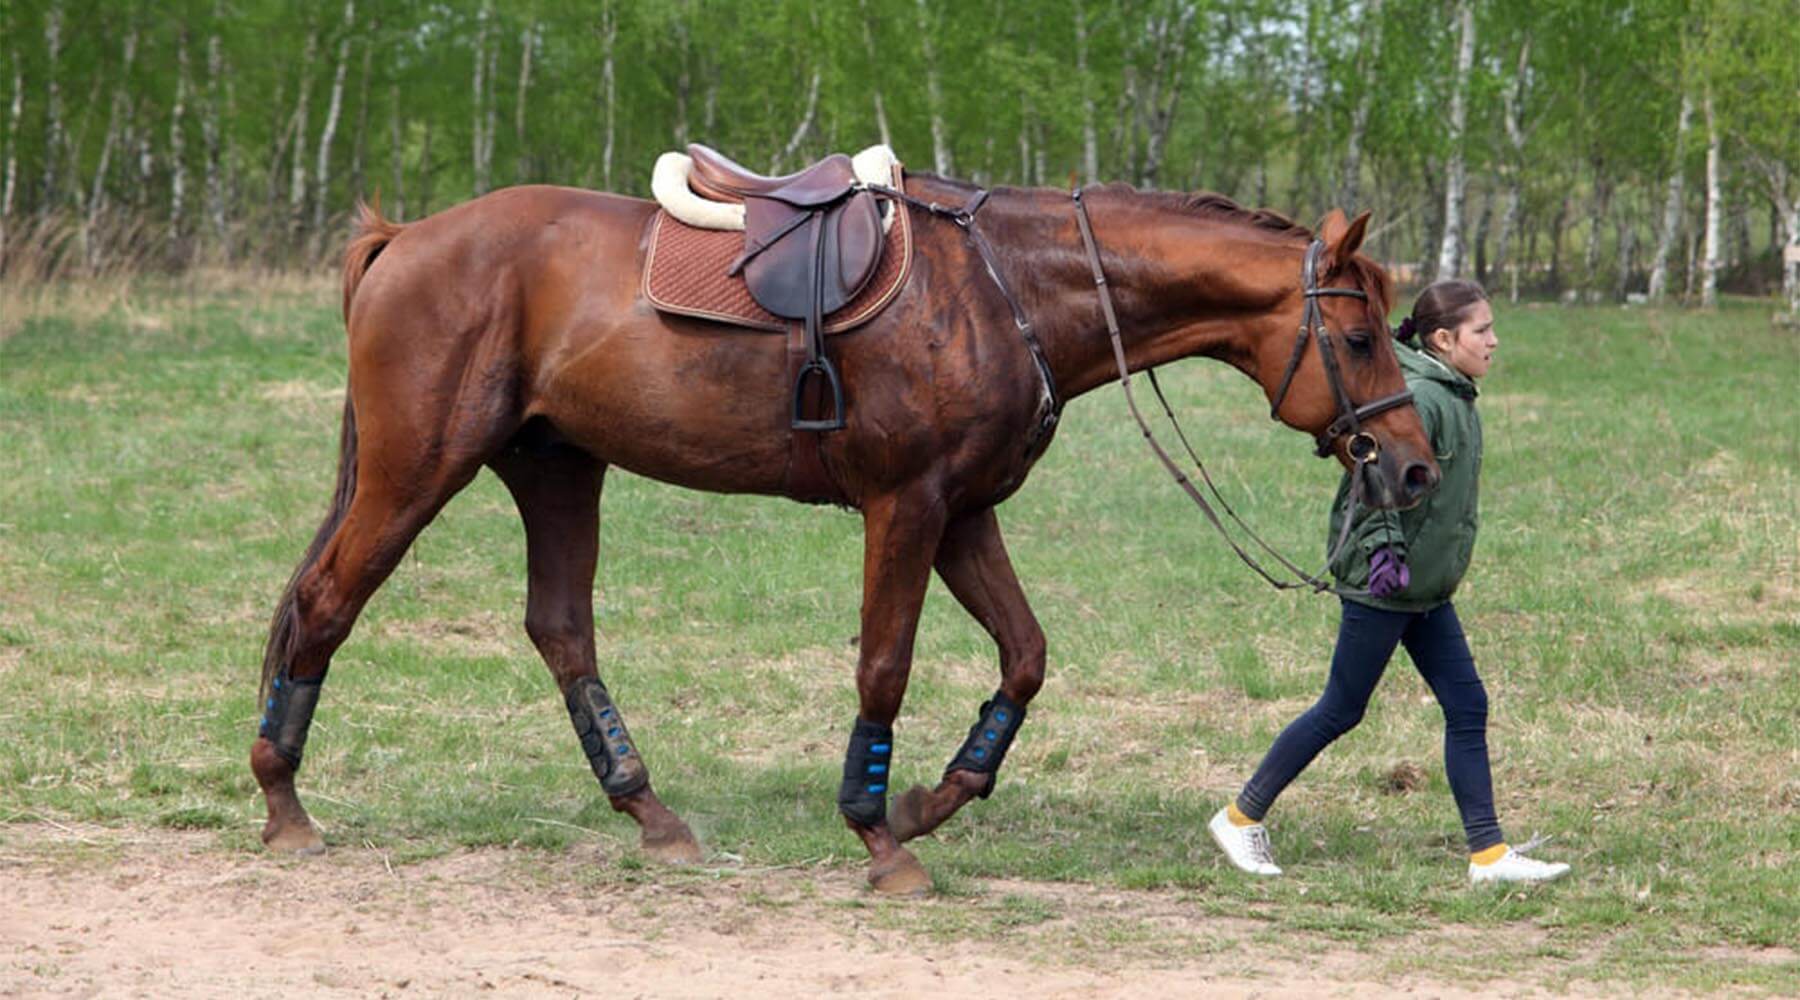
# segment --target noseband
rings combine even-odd
[[[1412,392],[1406,390],[1357,406],[1351,401],[1345,388],[1337,356],[1324,321],[1319,299],[1323,297],[1348,297],[1368,302],[1368,294],[1359,288],[1317,287],[1317,263],[1324,250],[1323,240],[1315,239],[1307,248],[1302,267],[1303,318],[1294,346],[1279,386],[1272,400],[1270,414],[1272,419],[1279,419],[1279,411],[1304,355],[1309,339],[1317,342],[1323,365],[1338,408],[1336,418],[1317,438],[1316,453],[1321,457],[1329,455],[1336,439],[1350,434],[1346,447],[1351,459],[1365,465],[1379,457],[1379,447],[1374,437],[1361,429],[1362,421],[1380,413],[1412,403]]]

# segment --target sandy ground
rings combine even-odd
[[[1277,955],[1250,943],[1266,922],[1206,916],[1174,893],[1105,891],[1045,883],[981,883],[979,895],[897,902],[873,899],[850,867],[790,869],[704,868],[684,872],[604,866],[594,849],[555,856],[499,849],[461,852],[414,864],[394,864],[377,850],[340,846],[321,858],[289,860],[223,850],[212,834],[17,824],[0,826],[0,996],[264,997],[274,995],[424,997],[678,997],[775,996],[1104,998],[1527,995],[1538,992],[1522,984],[1490,981],[1465,987],[1386,975],[1392,955],[1364,954],[1320,938],[1319,947]],[[1123,942],[1107,939],[1108,913],[1154,933]],[[1038,914],[1019,932],[1003,928],[1008,907]]]

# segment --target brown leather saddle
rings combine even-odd
[[[805,357],[794,382],[791,426],[796,430],[829,431],[844,427],[845,403],[841,377],[824,350],[824,317],[846,306],[866,287],[881,261],[885,235],[875,194],[857,179],[849,156],[837,153],[796,173],[774,178],[756,174],[702,144],[690,144],[687,151],[694,165],[688,181],[696,192],[719,201],[740,201],[746,206],[743,250],[726,272],[742,275],[754,301],[774,316],[803,322]],[[807,416],[809,393],[817,384],[830,393],[830,415]]]

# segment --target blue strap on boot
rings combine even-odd
[[[278,755],[295,770],[299,769],[312,717],[321,693],[324,676],[311,679],[296,680],[289,677],[285,666],[273,679],[269,688],[259,729],[259,736],[270,741]]]
[[[992,699],[982,705],[981,714],[958,753],[946,768],[945,775],[958,769],[986,775],[985,785],[977,794],[983,799],[988,798],[996,784],[998,771],[1024,719],[1026,709],[1014,702],[1001,691],[996,691]]]
[[[649,781],[647,768],[633,745],[622,719],[602,682],[596,677],[582,677],[570,686],[565,697],[570,716],[584,753],[604,792],[613,797],[629,796],[647,786]]]
[[[892,752],[892,727],[869,722],[858,717],[853,727],[845,759],[842,781],[838,795],[838,804],[841,814],[862,827],[871,827],[886,819],[886,796]]]

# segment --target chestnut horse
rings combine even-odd
[[[365,207],[343,268],[349,371],[335,500],[278,605],[262,671],[266,714],[250,759],[269,811],[262,837],[271,850],[313,852],[324,847],[294,785],[307,728],[333,653],[419,531],[486,465],[510,490],[525,525],[529,580],[525,628],[563,694],[584,750],[612,805],[640,823],[642,849],[662,861],[697,861],[701,848],[685,824],[659,800],[616,706],[597,677],[592,596],[602,480],[609,465],[697,490],[782,495],[789,480],[791,395],[785,340],[653,311],[640,292],[653,202],[576,189],[536,186],[505,189],[402,226]],[[998,275],[990,275],[967,232],[914,206],[915,271],[895,300],[870,324],[829,341],[849,396],[846,429],[821,436],[820,458],[843,503],[861,512],[865,531],[858,695],[839,807],[871,856],[869,880],[881,892],[923,892],[930,878],[901,842],[934,829],[973,798],[990,792],[1002,757],[1045,673],[1045,640],[1008,558],[995,508],[1020,486],[1051,432],[1043,403],[1090,392],[1118,375],[1091,266],[1067,191],[994,189],[975,221],[992,246]],[[1368,217],[1326,216],[1314,280],[1336,298],[1304,294],[1301,263],[1313,234],[1271,213],[1245,210],[1219,196],[1151,193],[1115,186],[1083,192],[1133,371],[1196,355],[1224,361],[1261,383],[1284,423],[1315,435],[1349,468],[1345,434],[1327,435],[1339,405],[1390,397],[1406,388],[1384,325],[1391,290],[1385,272],[1358,252]],[[932,570],[998,644],[1000,685],[936,788],[913,787],[887,812],[886,773],[924,595]],[[1361,424],[1371,504],[1394,508],[1418,501],[1438,474],[1414,409],[1389,408]],[[1342,393],[1333,392],[1316,348],[1283,380],[1308,303],[1320,310],[1341,368]],[[970,204],[976,188],[949,179],[913,175],[905,192],[942,205]],[[1035,327],[1045,365],[1040,367],[1020,335],[1002,283]]]

